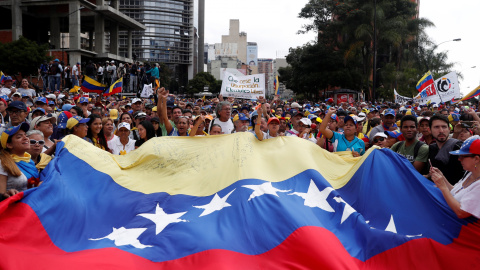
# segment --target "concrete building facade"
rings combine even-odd
[[[237,58],[243,63],[248,64],[247,61],[247,33],[245,32],[240,32],[240,21],[237,19],[231,19],[230,22],[229,35],[222,35],[222,45],[227,44],[236,44],[237,52]]]
[[[23,36],[40,44],[50,43],[51,53],[62,52],[62,56],[66,54],[71,65],[89,60],[115,60],[123,62],[131,62],[132,52],[131,41],[127,49],[127,54],[121,56],[118,49],[119,31],[123,30],[129,33],[135,30],[144,30],[145,26],[119,11],[119,0],[66,0],[62,1],[50,0],[0,0],[0,22],[2,33],[4,37],[11,33],[11,40],[1,40],[5,41],[14,41]]]

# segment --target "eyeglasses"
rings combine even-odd
[[[21,110],[13,111],[12,110],[7,112],[9,112],[9,114],[14,115],[18,115],[24,112],[24,111]]]
[[[40,145],[44,145],[45,143],[45,141],[43,140],[35,141],[37,140],[30,139],[30,144],[33,145],[39,144]]]
[[[376,143],[380,141],[384,141],[386,139],[383,137],[379,137],[381,138],[375,138],[373,141],[373,143]]]

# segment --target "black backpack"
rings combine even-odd
[[[50,67],[48,71],[48,75],[57,75],[55,74],[59,73],[59,64],[57,63],[53,63]]]

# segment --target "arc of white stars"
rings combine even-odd
[[[277,193],[278,192],[289,192],[292,190],[281,190],[274,187],[273,186],[271,182],[267,182],[260,185],[243,185],[242,187],[248,188],[253,190],[253,192],[250,196],[248,200],[249,201],[254,198],[257,197],[267,194],[269,195],[273,195],[277,197],[279,197]]]
[[[174,223],[183,222],[187,222],[187,220],[178,219],[182,216],[188,212],[184,212],[169,214],[165,213],[165,212],[157,203],[156,209],[154,214],[148,213],[139,214],[137,215],[148,219],[155,223],[156,227],[156,235],[157,235],[166,228],[169,224]]]
[[[294,192],[287,195],[296,195],[304,199],[305,200],[304,205],[306,206],[313,207],[317,207],[325,211],[330,212],[335,212],[335,211],[330,205],[327,201],[327,199],[330,194],[334,189],[330,187],[327,187],[321,191],[320,192],[318,188],[315,184],[313,180],[311,180],[307,193]]]
[[[352,214],[356,212],[357,211],[342,199],[344,198],[338,197],[334,197],[334,200],[338,202],[339,203],[344,203],[345,205],[343,213],[342,212],[341,224]]]
[[[223,208],[231,206],[230,204],[226,202],[228,198],[235,190],[236,189],[233,190],[223,197],[219,197],[217,192],[212,199],[209,204],[198,206],[194,206],[195,208],[204,209],[202,213],[199,217],[205,216],[210,214],[216,211],[222,210]]]

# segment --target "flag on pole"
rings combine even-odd
[[[109,96],[114,94],[121,93],[122,89],[123,81],[123,77],[119,78],[114,84],[111,85],[109,89],[104,92],[103,96]]]
[[[277,75],[274,80],[274,85],[275,95],[278,95],[279,84],[278,77]]]
[[[81,87],[76,85],[71,89],[70,88],[69,93],[78,93],[81,88]]]
[[[5,75],[1,70],[0,72],[0,83],[4,84],[3,83],[3,82],[6,76]]]
[[[417,88],[418,92],[422,92],[425,88],[429,86],[434,85],[434,80],[432,75],[430,71],[428,71],[418,82],[416,86],[416,90]]]
[[[467,100],[480,95],[480,86],[477,87],[461,99],[455,102],[456,103],[460,102],[461,101]]]
[[[83,92],[92,92],[100,94],[104,92],[106,85],[102,84],[98,82],[92,78],[87,76],[85,76],[84,79],[83,84],[82,82],[81,88]]]

